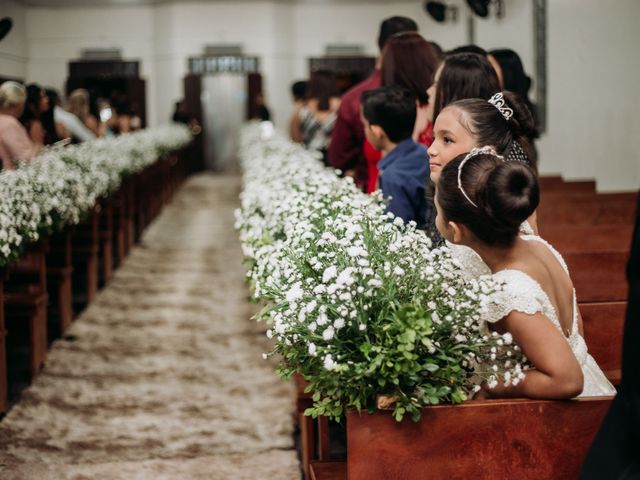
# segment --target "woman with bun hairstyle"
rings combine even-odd
[[[493,277],[503,285],[503,289],[492,296],[484,319],[494,331],[511,334],[533,367],[521,375],[502,384],[492,381],[482,387],[476,398],[503,397],[523,397],[545,399],[564,399],[579,396],[614,395],[615,390],[588,352],[583,336],[574,288],[565,263],[557,251],[538,236],[520,234],[520,226],[535,210],[539,201],[539,187],[536,175],[524,162],[506,162],[488,146],[456,157],[442,169],[436,188],[437,228],[448,242],[473,249],[489,268]]]

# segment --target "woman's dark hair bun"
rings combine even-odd
[[[539,188],[536,175],[532,169],[524,163],[514,162],[506,162],[499,156],[486,152],[475,153],[468,158],[463,154],[455,158],[444,167],[439,178],[437,188],[437,197],[445,219],[463,224],[480,240],[490,245],[510,245],[515,241],[521,224],[530,217],[539,204]]]
[[[484,204],[488,215],[494,218],[495,222],[517,227],[529,217],[537,208],[539,201],[539,187],[535,173],[527,166],[521,163],[513,162],[506,162],[496,165],[487,177],[483,190]]]

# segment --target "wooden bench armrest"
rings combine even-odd
[[[347,480],[347,461],[319,461],[317,462],[312,462],[310,466],[310,476],[311,480]]]

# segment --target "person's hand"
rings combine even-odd
[[[475,394],[472,399],[475,400],[486,400],[491,398],[490,394],[485,385],[483,385],[481,389],[476,393]]]
[[[394,407],[392,406],[396,403],[397,399],[396,397],[388,395],[381,394],[376,396],[376,405],[378,409],[389,409]]]

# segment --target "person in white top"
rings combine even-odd
[[[56,102],[54,108],[54,122],[63,124],[64,126],[75,140],[79,142],[85,142],[96,138],[96,135],[86,127],[84,123],[74,114],[65,110],[61,105],[60,97],[56,97]]]
[[[492,297],[489,310],[484,319],[489,328],[502,333],[509,332],[534,367],[526,372],[523,381],[500,384],[492,388],[485,385],[476,398],[507,397],[523,397],[545,399],[564,399],[580,396],[614,395],[615,390],[588,352],[583,336],[574,288],[565,263],[557,252],[537,235],[519,235],[520,226],[538,206],[539,188],[536,175],[528,166],[518,162],[507,162],[485,147],[455,158],[441,170],[436,187],[435,203],[437,210],[436,227],[447,241],[473,249],[488,267],[495,279],[503,283],[503,290]]]

